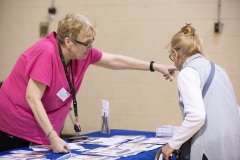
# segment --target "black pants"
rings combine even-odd
[[[11,150],[17,148],[24,147],[28,147],[30,144],[30,142],[20,138],[10,135],[4,132],[0,131],[0,152],[8,150]]]

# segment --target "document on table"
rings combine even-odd
[[[86,151],[90,149],[86,149],[77,143],[68,143],[69,146],[71,150],[84,151]]]
[[[130,150],[132,149],[126,149],[114,147],[110,146],[112,147],[101,147],[90,150],[83,153],[83,154],[94,155],[110,156],[117,157],[122,157],[126,155],[133,155],[135,154],[131,154],[134,152]]]
[[[121,157],[116,157],[102,156],[87,155],[75,155],[77,156],[73,156],[67,159],[68,160],[115,160]]]
[[[142,141],[141,143],[156,144],[164,144],[168,143],[168,141],[172,138],[170,137],[165,137],[161,138],[155,137],[151,137],[149,138],[148,138]]]
[[[143,138],[146,136],[142,135],[114,135],[116,136],[112,136],[111,138],[115,138],[129,140],[133,140]]]
[[[111,138],[99,138],[95,140],[87,142],[85,143],[88,144],[93,144],[98,145],[109,146],[116,145],[120,143],[122,143],[126,141],[125,139],[113,138],[109,137]]]
[[[107,147],[101,147],[90,150],[83,153],[84,154],[93,155],[97,155],[119,157],[126,157],[130,156],[135,155],[144,151],[148,151],[161,147],[162,145],[149,144],[137,143],[133,143],[129,142],[127,143],[123,143],[119,145]]]
[[[46,155],[49,153],[43,152],[28,151],[26,150],[12,150],[14,151],[10,151],[9,154],[1,156],[0,155],[0,160],[10,160],[10,159],[25,160],[33,159],[44,160],[42,159],[46,160]]]
[[[31,143],[29,147],[31,149],[34,151],[50,151],[51,149],[50,145],[41,145],[33,143]]]
[[[138,152],[148,151],[161,147],[162,145],[151,144],[143,143],[137,143],[127,142],[129,143],[124,143],[116,147],[124,149],[129,149],[134,150]]]

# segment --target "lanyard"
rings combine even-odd
[[[70,63],[70,67],[72,78],[72,83],[70,80],[69,74],[67,70],[67,66],[66,66],[62,51],[60,44],[58,43],[59,48],[60,56],[64,69],[66,78],[68,82],[70,89],[73,100],[73,105],[74,109],[75,119],[74,130],[77,132],[75,133],[80,132],[81,132],[81,127],[78,121],[77,103],[76,98],[75,90],[74,85],[74,79],[72,65],[72,60],[70,60],[69,65]]]

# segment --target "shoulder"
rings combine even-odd
[[[35,48],[41,50],[46,51],[50,51],[48,52],[54,51],[58,48],[58,44],[55,38],[50,34],[50,35],[41,39],[35,44]]]
[[[90,53],[88,54],[102,54],[102,51],[101,51],[96,48],[92,48],[92,50],[88,52]]]
[[[189,77],[194,76],[195,76],[199,75],[197,70],[195,68],[191,67],[186,67],[182,69],[179,73],[178,78],[187,77],[191,78]]]
[[[102,53],[103,55],[102,51],[99,50],[95,48],[92,48],[91,52],[90,50],[87,57],[87,58],[90,62],[91,63],[95,63],[99,61],[102,57]]]
[[[186,67],[180,71],[177,79],[178,84],[188,84],[192,82],[196,82],[197,80],[198,84],[200,82],[200,78],[199,74],[197,70],[191,67]]]
[[[57,45],[52,42],[52,41],[47,38],[43,38],[41,39],[27,49],[24,53],[26,56],[32,57],[39,56],[41,55],[42,56],[46,55],[44,56],[50,56],[56,53]]]

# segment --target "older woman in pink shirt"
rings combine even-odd
[[[156,71],[160,72],[167,79],[173,80],[173,76],[175,71],[175,67],[140,60],[124,56],[102,52],[92,46],[96,33],[92,24],[85,16],[77,14],[68,14],[64,19],[59,22],[57,33],[53,32],[48,35],[37,42],[30,47],[20,56],[10,74],[4,81],[0,91],[0,151],[12,149],[19,147],[28,146],[30,142],[41,144],[50,144],[54,153],[65,153],[71,151],[66,142],[58,136],[69,111],[73,100],[75,115],[75,123],[74,128],[77,133],[81,130],[78,120],[76,94],[81,86],[82,80],[86,70],[91,64],[110,69],[118,70],[129,69],[129,70]]]

